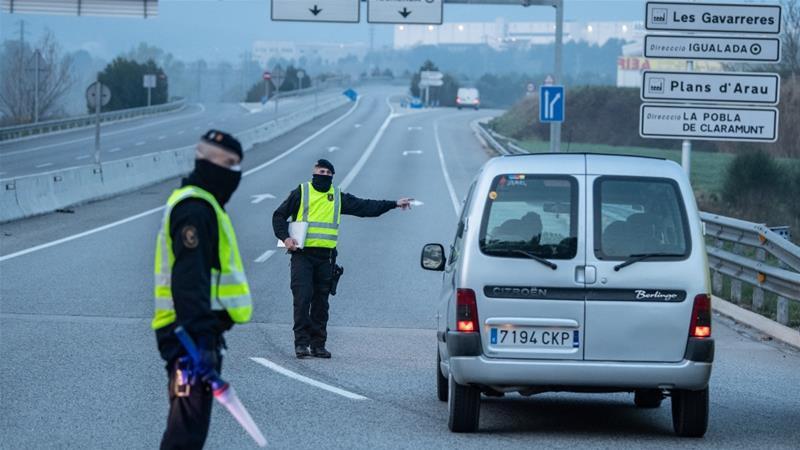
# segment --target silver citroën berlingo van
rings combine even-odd
[[[665,396],[671,397],[673,427],[679,436],[703,436],[707,428],[709,400],[708,385],[714,355],[707,261],[701,226],[691,186],[684,171],[674,162],[652,158],[573,153],[510,156],[491,159],[483,166],[468,191],[448,257],[441,244],[425,245],[420,262],[425,269],[444,271],[438,312],[437,378],[438,398],[449,403],[449,429],[465,433],[478,429],[481,394],[498,397],[514,391],[527,396],[550,391],[599,392],[633,392],[635,404],[644,408],[658,408]]]

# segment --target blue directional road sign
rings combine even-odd
[[[541,85],[539,92],[539,122],[564,122],[564,87],[553,85]]]

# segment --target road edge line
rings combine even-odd
[[[434,120],[434,136],[441,168],[443,173],[445,182],[457,217],[459,214],[459,203],[451,178],[447,169],[439,136],[438,124],[441,118]]]
[[[790,328],[761,315],[743,308],[717,296],[712,296],[712,306],[715,311],[723,315],[748,326],[762,333],[772,337],[784,343],[800,349],[800,331]]]

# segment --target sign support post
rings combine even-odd
[[[95,164],[100,165],[100,115],[102,100],[101,84],[99,78],[99,72],[96,77],[95,92],[95,139],[95,149],[94,156]]]
[[[554,73],[554,84],[563,84],[562,79],[562,62],[563,40],[563,0],[559,0],[554,6],[556,10],[555,50]],[[550,123],[550,152],[561,152],[561,129],[562,123],[559,121]]]
[[[686,139],[682,141],[681,164],[688,177],[691,172],[691,158],[692,144],[691,140]],[[694,68],[693,60],[687,60],[686,67],[686,72],[693,72]]]

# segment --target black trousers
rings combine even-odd
[[[213,394],[210,388],[197,377],[191,385],[189,395],[185,397],[178,397],[175,390],[176,378],[175,371],[176,367],[174,362],[168,365],[169,382],[168,383],[170,407],[167,422],[167,427],[163,435],[160,446],[161,450],[173,449],[177,450],[202,449],[208,433],[213,402]],[[221,373],[221,356],[217,356],[216,370]]]
[[[329,317],[329,296],[332,283],[335,260],[335,251],[324,251],[302,250],[293,253],[291,259],[291,289],[293,294],[294,310],[294,330],[295,345],[309,345],[314,348],[324,347],[327,337],[326,327]]]

